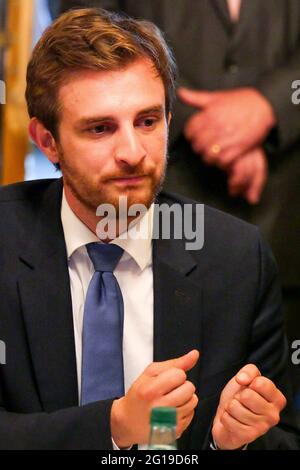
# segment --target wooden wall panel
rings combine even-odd
[[[4,64],[4,77],[6,85],[6,104],[4,105],[3,122],[3,157],[1,181],[2,185],[24,180],[24,161],[28,148],[28,119],[24,94],[25,90],[26,69],[31,50],[32,38],[33,0],[8,0],[7,19],[7,30],[8,46],[5,53]]]

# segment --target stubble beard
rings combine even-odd
[[[166,158],[160,175],[156,176],[153,170],[147,177],[147,189],[144,184],[142,188],[131,188],[119,189],[115,187],[112,189],[112,183],[105,181],[97,181],[80,174],[68,164],[62,151],[61,150],[59,160],[64,182],[77,200],[89,213],[95,216],[98,208],[101,204],[111,204],[115,209],[117,217],[119,214],[119,198],[123,196],[127,197],[127,206],[128,208],[134,204],[142,204],[148,209],[161,190],[165,179],[167,163],[167,158]]]

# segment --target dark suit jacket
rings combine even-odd
[[[228,196],[225,174],[216,168],[203,165],[198,156],[194,155],[188,142],[183,138],[182,131],[185,120],[194,113],[194,109],[178,102],[175,106],[170,135],[171,146],[170,151],[172,158],[168,170],[165,190],[174,191],[226,211],[258,225],[270,243],[277,259],[284,287],[300,289],[300,138],[300,106],[293,105],[291,98],[292,92],[292,82],[300,78],[300,0],[242,0],[240,19],[236,28],[231,23],[226,0],[62,0],[62,9],[65,10],[73,6],[101,6],[105,8],[123,11],[132,16],[149,19],[161,27],[174,51],[179,70],[179,84],[198,89],[230,89],[243,86],[254,86],[271,102],[278,119],[278,126],[264,144],[269,158],[269,179],[260,204],[255,208],[240,199],[234,199]]]
[[[0,188],[0,339],[6,343],[6,364],[0,366],[0,449],[108,449],[112,447],[109,428],[111,400],[78,407],[78,396],[70,287],[65,244],[60,216],[62,180],[41,180]],[[275,264],[269,250],[261,240],[256,228],[206,206],[205,211],[205,247],[198,252],[185,250],[185,240],[159,239],[153,242],[154,309],[154,360],[160,361],[178,356],[195,347],[201,351],[200,362],[190,373],[190,378],[196,386],[199,397],[199,404],[192,424],[179,441],[180,448],[201,449],[208,447],[211,426],[221,391],[230,378],[246,363],[254,363],[288,395],[288,384],[285,372],[287,350],[282,331],[282,320],[280,312],[280,294]],[[287,413],[282,414],[282,423],[249,447],[255,448],[295,448],[299,445]],[[162,193],[157,200],[168,204],[190,202]]]

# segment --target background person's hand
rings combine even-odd
[[[230,195],[234,197],[237,196],[243,197],[250,204],[257,204],[260,200],[262,193],[267,181],[268,173],[268,165],[267,158],[263,149],[259,147],[248,152],[234,161],[227,171],[228,175],[228,191]]]
[[[192,421],[194,414],[194,410],[199,400],[195,394],[195,388],[193,384],[187,380],[186,372],[194,367],[199,358],[199,353],[196,349],[181,357],[163,362],[150,364],[132,385],[125,396],[113,402],[111,413],[111,431],[113,440],[119,448],[129,447],[135,444],[144,444],[148,442],[150,430],[150,415],[152,407],[161,406],[169,406],[177,408],[177,427],[176,432],[178,438],[182,434]]]
[[[226,450],[242,448],[245,445],[250,443],[267,432],[269,429],[278,424],[281,410],[286,406],[286,400],[283,394],[278,390],[273,382],[265,377],[261,376],[260,372],[256,366],[252,364],[248,364],[239,371],[228,383],[223,390],[221,395],[219,404],[212,428],[212,435],[218,448]]]
[[[264,96],[254,88],[238,88],[231,90],[213,92],[192,90],[180,87],[177,92],[179,98],[185,103],[200,110],[185,122],[184,132],[185,136],[190,142],[194,152],[200,155],[207,164],[215,165],[222,169],[226,169],[230,165],[238,158],[252,149],[261,145],[270,131],[276,125],[276,118],[272,106]]]

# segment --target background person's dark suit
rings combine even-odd
[[[66,250],[60,216],[62,185],[61,180],[44,180],[0,188],[0,336],[7,346],[7,364],[0,366],[0,449],[27,449],[31,448],[54,449],[98,449],[111,448],[109,421],[111,401],[97,402],[79,408],[71,300]],[[259,236],[256,228],[212,209],[205,208],[205,245],[201,251],[185,251],[185,240],[156,240],[153,246],[154,300],[154,359],[159,361],[178,356],[194,348],[200,349],[201,357],[199,363],[190,374],[190,379],[196,384],[200,399],[193,424],[180,440],[180,448],[207,448],[209,443],[209,432],[219,399],[220,392],[231,377],[247,362],[255,363],[288,397],[288,385],[284,369],[288,354],[281,329],[280,294],[274,261]],[[254,443],[250,448],[294,448],[299,446],[299,438],[276,427]],[[159,202],[183,202],[165,194],[159,197]],[[287,423],[286,410],[282,415],[283,423]]]
[[[254,85],[271,103],[278,119],[278,126],[265,143],[269,165],[268,181],[260,203],[255,208],[241,199],[235,199],[228,196],[225,173],[215,168],[204,165],[199,156],[195,155],[182,133],[184,122],[194,113],[193,109],[177,101],[171,125],[170,152],[173,157],[169,165],[165,189],[183,194],[238,216],[258,225],[270,244],[278,262],[283,290],[285,317],[290,343],[300,338],[300,107],[292,104],[292,82],[300,78],[300,0],[242,0],[239,23],[234,27],[231,21],[226,0],[144,0],[140,2],[133,0],[62,0],[62,10],[75,6],[99,6],[124,11],[130,15],[152,20],[164,30],[174,51],[179,68],[179,84],[195,89],[219,90]],[[300,388],[299,366],[293,366],[293,376],[296,386]]]

